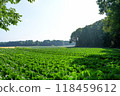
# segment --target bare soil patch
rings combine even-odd
[[[1,48],[16,48],[14,47],[0,47]]]

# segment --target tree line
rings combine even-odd
[[[120,0],[97,0],[97,5],[98,3],[99,7],[100,14],[106,14],[107,17],[104,19],[104,24],[103,28],[104,32],[106,32],[108,36],[109,40],[108,39],[109,43],[108,41],[109,48],[110,47],[120,48]]]
[[[70,45],[74,45],[76,43],[72,43],[70,44],[69,41],[55,40],[53,40],[49,41],[51,40],[38,41],[39,40],[35,41],[31,40],[28,40],[24,41],[14,41],[4,42],[0,42],[0,45],[1,47],[6,46],[61,46]]]
[[[70,42],[75,42],[76,44],[76,46],[83,47],[109,47],[120,48],[120,9],[119,11],[120,7],[120,0],[97,0],[97,5],[98,3],[99,7],[100,14],[106,14],[106,18],[102,20],[98,21],[93,24],[87,26],[83,28],[79,28],[71,34],[71,37]]]
[[[74,42],[77,44],[74,46],[79,47],[114,47],[112,46],[112,42],[113,42],[111,38],[113,38],[109,35],[111,34],[107,32],[105,32],[103,28],[104,28],[104,19],[100,20],[90,25],[86,26],[83,28],[79,28],[71,34],[70,41],[70,42]]]
[[[71,34],[71,37],[70,42],[76,42],[76,46],[79,47],[103,47],[104,43],[105,43],[103,39],[105,36],[103,29],[102,31],[103,25],[102,20],[101,20],[99,21],[98,21],[91,25],[86,26],[83,28],[79,28]]]

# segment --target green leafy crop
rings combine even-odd
[[[55,47],[51,47],[47,48],[22,48],[6,49],[0,48],[0,79],[3,80],[107,80],[120,79],[120,62],[119,57],[120,59],[120,51],[119,49],[101,48],[71,48]]]

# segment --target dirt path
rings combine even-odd
[[[16,48],[14,47],[0,47],[1,48]]]

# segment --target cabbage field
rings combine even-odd
[[[105,48],[77,48],[57,47],[39,47],[37,48],[0,48],[0,79],[3,80],[107,80],[120,79],[120,51],[119,49]]]

